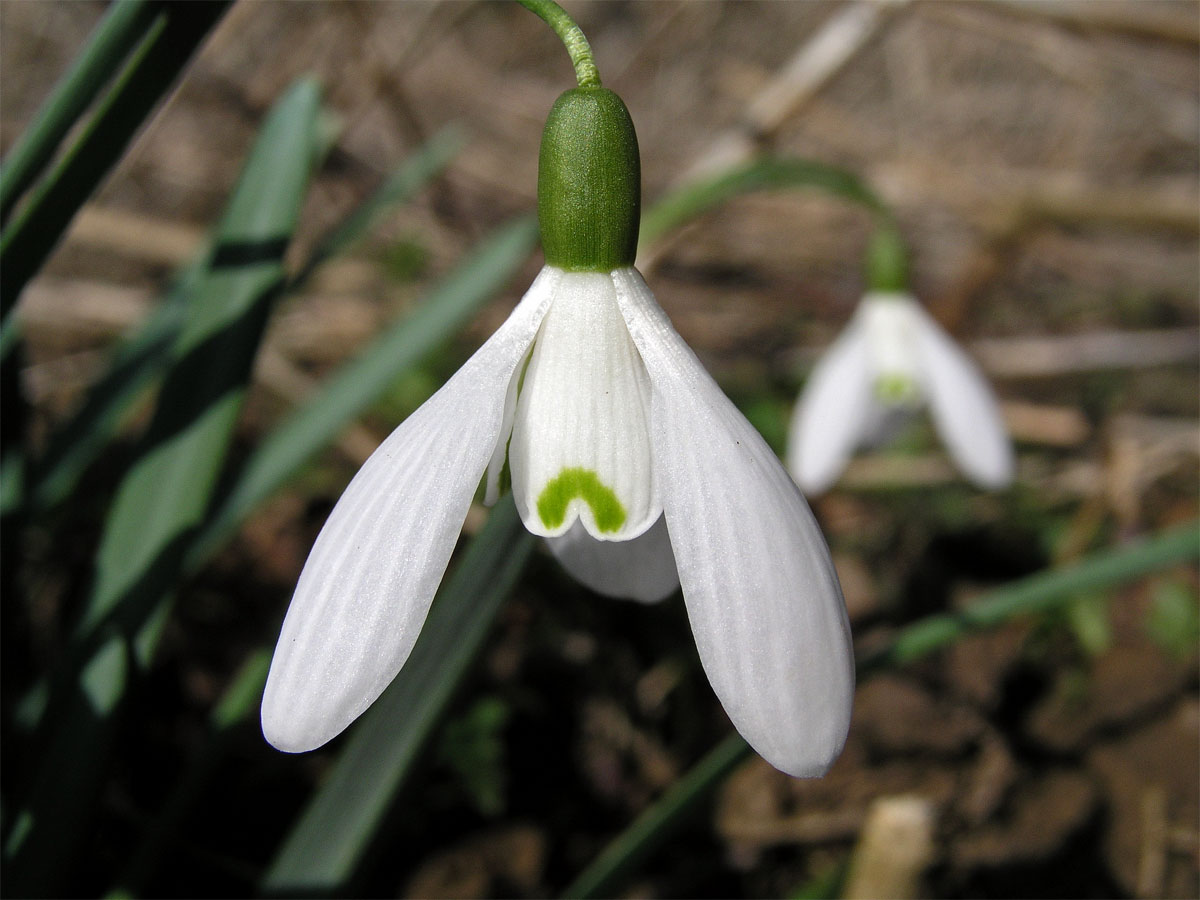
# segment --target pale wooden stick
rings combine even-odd
[[[746,161],[756,152],[762,140],[774,134],[790,116],[808,101],[868,43],[893,9],[900,5],[899,0],[887,3],[877,2],[850,2],[838,8],[748,105],[745,116],[739,123],[716,138],[709,150],[690,167],[678,181],[684,183]]]
[[[1104,30],[1125,33],[1141,37],[1173,41],[1192,45],[1200,43],[1200,31],[1194,11],[1194,4],[1186,3],[1164,4],[1128,3],[1106,3],[1089,0],[1070,2],[1058,0],[997,0],[995,5],[1019,16],[1044,18],[1065,25],[1094,30]]]
[[[982,339],[971,342],[968,348],[991,376],[998,378],[1053,377],[1067,374],[1114,369],[1140,369],[1176,364],[1196,363],[1200,358],[1200,333],[1194,328],[1185,328],[1136,331],[1106,330],[1059,336]]]
[[[1137,896],[1141,898],[1155,898],[1164,896],[1164,887],[1167,858],[1166,838],[1168,821],[1167,796],[1165,789],[1160,785],[1154,785],[1147,788],[1143,794],[1141,806],[1142,818],[1142,836],[1137,881]]]
[[[933,807],[927,799],[917,796],[895,796],[876,799],[869,810],[863,830],[851,859],[850,870],[842,896],[848,900],[890,899],[903,900],[919,897],[921,877],[934,856],[933,831],[935,817]]]

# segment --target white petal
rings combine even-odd
[[[1006,486],[1012,479],[1014,462],[1011,445],[995,395],[977,366],[935,321],[914,302],[911,329],[921,362],[921,380],[934,423],[951,456],[962,471],[980,486],[993,489]]]
[[[521,362],[513,371],[504,402],[504,411],[499,438],[488,466],[486,476],[484,504],[491,507],[496,503],[507,486],[501,484],[503,472],[508,461],[509,440],[511,436],[519,388],[532,351],[532,345],[523,356]],[[542,271],[554,273],[555,282],[562,271],[547,267]]]
[[[579,520],[565,534],[546,539],[547,546],[555,557],[574,578],[593,590],[607,596],[653,603],[663,600],[680,586],[665,519],[661,516],[658,521],[640,536],[628,541],[598,541],[590,536]]]
[[[874,404],[872,400],[872,375],[865,332],[857,316],[842,333],[814,368],[796,405],[790,425],[787,458],[789,468],[803,491],[819,494],[834,483],[854,451],[864,438],[869,424],[874,418]]]
[[[913,339],[913,311],[920,308],[910,294],[897,292],[871,292],[863,297],[855,317],[863,329],[866,336],[870,365],[876,379],[875,392],[888,404],[919,406],[919,355]]]
[[[882,404],[873,395],[870,410],[863,427],[863,438],[859,443],[858,448],[875,449],[889,444],[896,439],[911,422],[920,409],[905,402]],[[915,390],[921,390],[918,384]]]
[[[316,748],[340,733],[376,699],[400,670],[413,647],[452,552],[473,495],[498,439],[510,377],[525,353],[550,302],[549,282],[539,277],[508,320],[439,391],[405,421],[376,450],[347,487],[319,535],[305,565],[283,625],[264,692],[261,717],[265,737],[281,751],[299,752]]]
[[[768,762],[795,776],[822,774],[841,751],[849,725],[855,676],[849,626],[838,582],[825,542],[799,491],[760,436],[720,390],[670,324],[636,271],[628,268],[614,273],[621,308],[650,375],[653,392],[652,420],[661,495],[684,596],[702,663],[715,691],[738,731]]]
[[[624,541],[643,533],[662,515],[654,479],[649,433],[649,379],[618,308],[611,275],[597,273],[563,273],[557,284],[552,302],[539,330],[518,396],[508,457],[515,503],[529,531],[546,537],[564,534],[578,517],[594,539]]]

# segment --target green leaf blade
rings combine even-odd
[[[40,108],[33,121],[14,145],[0,166],[0,221],[6,221],[19,198],[50,162],[58,145],[95,97],[141,40],[159,13],[154,4],[141,0],[117,0],[111,7],[93,32],[83,50]]]
[[[315,155],[319,92],[315,82],[305,80],[294,86],[269,115],[220,226],[208,272],[199,287],[173,351],[174,363],[164,382],[156,412],[143,443],[143,453],[124,479],[108,516],[97,560],[97,577],[82,628],[89,631],[132,591],[153,596],[151,604],[177,579],[186,547],[203,519],[228,446],[270,306],[284,280],[283,255],[295,226]]]
[[[69,222],[125,151],[136,132],[193,55],[202,40],[224,13],[228,0],[215,0],[205,3],[156,3],[159,15],[113,87],[108,92],[81,136],[46,177],[21,211],[0,234],[0,310],[7,328],[10,312],[25,285],[41,267],[60,240]]]
[[[441,173],[463,147],[464,139],[460,131],[453,127],[447,127],[436,134],[410,159],[389,176],[376,191],[323,239],[294,281],[292,286],[303,282],[327,259],[344,251],[361,237],[388,208],[409,200],[432,179]]]
[[[167,363],[193,296],[207,270],[206,255],[186,268],[162,301],[134,333],[117,347],[106,372],[88,391],[78,410],[50,435],[45,451],[35,464],[31,493],[34,508],[43,511],[57,507],[71,496],[87,469],[113,441],[126,414],[145,390],[155,383]]]
[[[54,895],[83,839],[106,775],[129,683],[151,654],[180,574],[186,548],[211,499],[211,490],[226,450],[272,297],[283,280],[283,252],[293,232],[314,162],[319,93],[314,81],[300,81],[276,104],[261,131],[219,232],[218,246],[174,349],[173,361],[139,457],[121,483],[101,537],[97,571],[82,630],[88,639],[78,642],[46,709],[43,753],[17,818],[28,823],[18,844],[5,847],[6,887],[16,895]],[[235,241],[254,252],[239,258],[220,251]]]

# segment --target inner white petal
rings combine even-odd
[[[877,400],[884,405],[914,407],[920,405],[921,395],[919,375],[920,369],[912,323],[915,301],[906,294],[886,293],[871,293],[864,297],[858,312],[865,333],[874,374],[874,391]]]
[[[664,516],[660,517],[654,525],[637,538],[622,542],[598,541],[592,538],[578,520],[564,535],[546,539],[546,544],[553,555],[574,578],[598,593],[611,597],[633,600],[644,603],[658,603],[679,588],[679,579]]]
[[[519,387],[523,382],[525,372],[532,350],[532,343],[511,375],[505,398],[501,430],[486,471],[484,503],[489,506],[494,505],[502,494],[508,490],[506,467],[508,459],[508,448],[512,430]],[[552,302],[559,282],[565,273],[556,267],[544,265],[525,296],[548,296]]]
[[[619,309],[611,276],[603,273],[564,273],[556,286],[554,299],[539,331],[516,404],[508,456],[514,499],[529,531],[547,537],[564,534],[578,519],[590,535],[600,540],[628,540],[645,532],[663,512],[653,469],[649,423],[650,388],[647,373]]]

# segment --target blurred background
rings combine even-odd
[[[607,85],[624,97],[639,131],[646,202],[764,152],[815,159],[856,173],[892,207],[912,253],[912,290],[993,380],[1019,453],[1013,488],[986,494],[961,481],[927,424],[917,421],[891,444],[859,455],[832,491],[811,501],[835,556],[860,653],[867,656],[921,617],[964,609],[993,589],[1194,521],[1198,504],[1200,6],[1189,2],[571,2]],[[318,528],[359,463],[501,323],[541,265],[538,251],[523,255],[479,313],[415,364],[251,516],[208,563],[177,581],[156,653],[129,698],[89,806],[70,814],[82,834],[32,893],[241,896],[269,893],[434,897],[558,895],[633,820],[683,781],[731,730],[699,667],[680,596],[651,609],[591,595],[535,547],[453,697],[343,873],[329,882],[262,881],[354,732],[309,755],[285,756],[263,742],[253,708],[212,743],[212,715],[249,658],[270,646]],[[1196,896],[1199,889],[1197,574],[1194,558],[1117,585],[1096,587],[861,678],[848,748],[826,779],[798,782],[751,755],[694,797],[605,891],[618,896]],[[24,349],[19,375],[33,457],[107,369],[115,342],[151,316],[171,279],[205,246],[271,106],[304,74],[321,82],[325,144],[284,263],[295,273],[331,229],[445,126],[461,128],[462,147],[437,175],[274,307],[227,455],[232,468],[387,326],[410,315],[497,226],[534,210],[538,139],[552,100],[574,82],[564,50],[544,24],[515,4],[497,2],[239,3],[229,9],[19,300]],[[803,188],[741,194],[644,246],[638,262],[664,309],[727,392],[781,454],[792,404],[812,363],[848,321],[864,289],[861,260],[873,223],[867,211],[825,191]],[[8,527],[4,564],[5,841],[36,775],[42,744],[21,726],[24,698],[67,659],[113,494],[154,411],[152,391],[137,402],[63,502]],[[107,10],[103,2],[0,3],[0,145],[7,153]],[[67,783],[94,758],[85,742],[58,777]]]

